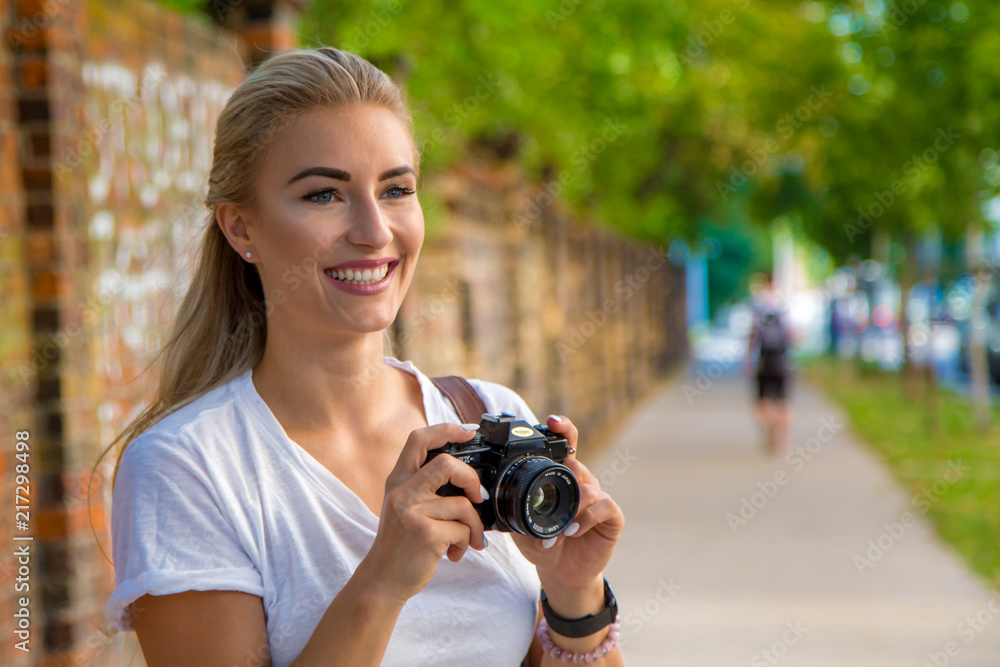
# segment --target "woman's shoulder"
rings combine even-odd
[[[143,451],[148,451],[165,446],[173,449],[186,446],[191,438],[203,440],[207,433],[223,433],[238,421],[233,419],[242,408],[238,400],[241,388],[247,377],[249,371],[215,387],[175,409],[149,427],[134,439],[125,451],[136,449],[134,446],[141,443]]]

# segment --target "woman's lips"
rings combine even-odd
[[[324,274],[335,286],[348,293],[360,295],[367,295],[379,293],[386,290],[391,283],[399,260],[364,260],[366,261],[350,262],[325,269]]]
[[[336,272],[343,271],[347,269],[357,270],[372,269],[378,268],[384,265],[398,262],[398,259],[391,257],[378,258],[348,261],[334,266],[326,267],[325,271],[332,271]]]

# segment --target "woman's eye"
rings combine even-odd
[[[416,192],[412,189],[404,186],[394,185],[389,188],[386,192],[387,194],[395,192],[398,193],[398,196],[392,196],[389,198],[400,198],[406,195],[411,195]]]
[[[304,199],[317,203],[327,203],[331,202],[336,191],[332,189],[323,189],[325,190],[316,191],[305,196]]]
[[[330,203],[334,201],[334,197],[338,194],[336,189],[327,189],[319,190],[308,194],[303,197],[304,200],[315,203]],[[400,198],[416,193],[413,189],[404,186],[395,185],[386,190],[387,198]]]

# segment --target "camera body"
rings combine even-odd
[[[553,537],[563,532],[574,521],[580,502],[580,487],[571,470],[562,464],[568,456],[568,444],[566,439],[542,425],[532,426],[507,412],[498,415],[484,414],[477,433],[466,443],[450,443],[429,451],[424,465],[442,454],[449,454],[473,467],[490,496],[489,500],[473,505],[487,530],[514,532],[541,538]],[[449,483],[436,490],[442,496],[465,495],[462,489]]]

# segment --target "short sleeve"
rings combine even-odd
[[[121,458],[112,497],[112,544],[116,586],[104,610],[109,627],[119,631],[135,630],[127,606],[143,594],[164,595],[192,590],[235,590],[263,596],[263,581],[259,571],[245,549],[221,499],[223,495],[213,482],[204,458],[178,434],[145,433],[130,443]]]
[[[526,421],[533,425],[540,423],[533,412],[521,396],[515,391],[501,384],[474,379],[470,379],[469,382],[481,397],[488,412],[494,414],[501,412],[506,412]]]

